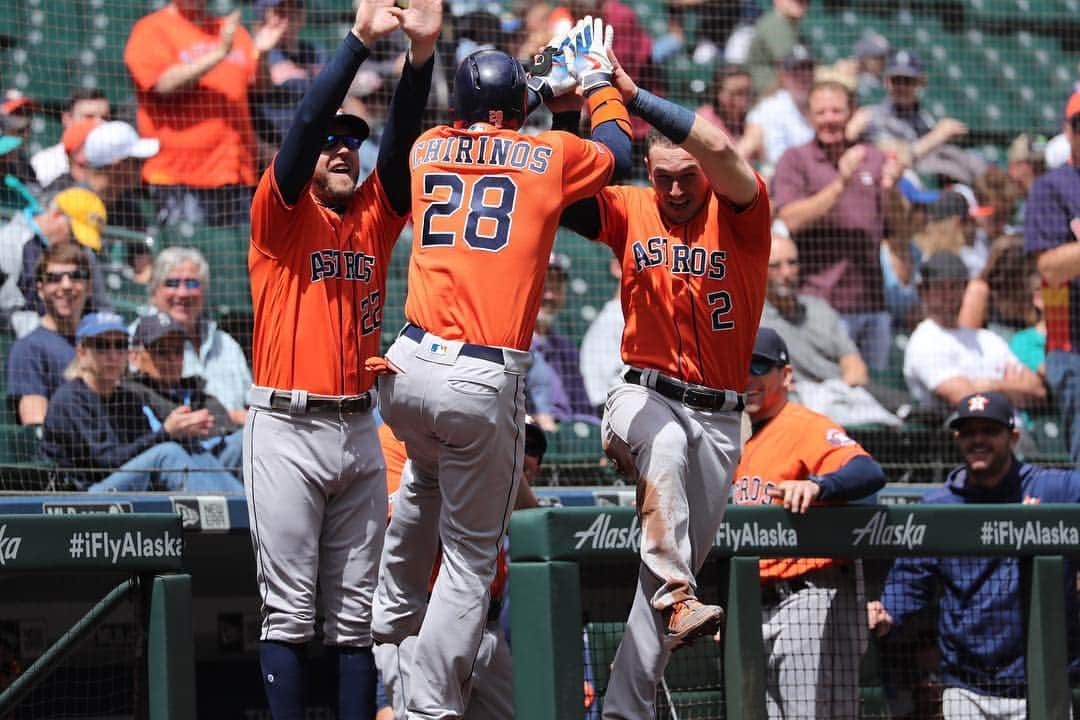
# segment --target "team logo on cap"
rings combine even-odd
[[[990,399],[982,395],[975,395],[969,399],[967,404],[969,412],[981,412],[985,411]]]

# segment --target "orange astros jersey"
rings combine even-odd
[[[732,502],[741,505],[764,505],[774,503],[767,491],[785,480],[805,480],[810,475],[823,475],[836,471],[856,456],[869,456],[866,451],[846,434],[844,429],[827,417],[796,403],[788,402],[780,412],[752,435],[745,444],[735,475]],[[761,560],[761,577],[771,579],[789,579],[834,563],[832,559],[773,558]]]
[[[613,155],[603,145],[562,132],[546,132],[531,137],[509,130],[492,128],[476,132],[439,125],[423,134],[414,144],[411,155],[414,238],[410,263],[405,314],[410,322],[446,339],[525,350],[529,348],[541,297],[546,270],[560,213],[569,204],[596,193],[610,181],[614,167]]]
[[[372,387],[373,375],[362,368],[365,358],[379,354],[381,319],[386,273],[392,247],[408,218],[394,214],[376,173],[372,173],[354,194],[343,217],[317,203],[306,185],[294,207],[286,205],[275,182],[272,164],[262,176],[252,202],[251,246],[248,261],[254,310],[253,371],[255,385],[287,390],[300,389],[317,394],[354,396]]]
[[[711,192],[704,208],[686,225],[670,225],[662,218],[653,188],[621,186],[605,188],[598,197],[602,227],[598,240],[610,246],[622,264],[621,302],[626,323],[622,344],[622,360],[630,366],[654,369],[683,381],[723,389],[743,390],[765,296],[768,258],[770,251],[770,206],[764,181],[758,176],[758,194],[752,205],[737,214],[726,200]]]

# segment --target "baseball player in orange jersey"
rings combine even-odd
[[[361,0],[351,32],[309,88],[277,155],[259,183],[251,208],[252,233],[249,266],[255,315],[253,363],[255,385],[244,431],[244,476],[262,609],[260,660],[268,700],[274,720],[303,718],[303,645],[315,635],[316,586],[324,613],[323,638],[338,666],[340,718],[373,718],[375,665],[371,650],[370,615],[386,513],[384,466],[371,413],[373,376],[363,368],[363,360],[379,347],[381,306],[391,248],[408,218],[410,195],[407,149],[420,131],[419,120],[430,88],[434,48],[441,24],[441,0],[412,0],[409,10],[396,9],[391,0]],[[372,42],[401,26],[413,44],[392,103],[375,172],[358,187],[359,145],[368,134],[366,122],[355,116],[335,113]]]
[[[646,161],[651,187],[611,187],[567,210],[561,221],[581,234],[609,245],[622,266],[621,297],[625,323],[621,358],[629,367],[607,398],[602,426],[604,450],[636,484],[642,538],[637,589],[625,633],[617,651],[603,706],[603,717],[636,720],[653,716],[656,691],[671,651],[701,635],[716,633],[723,621],[722,609],[698,601],[695,577],[710,550],[727,501],[731,478],[740,454],[742,391],[764,299],[770,242],[770,207],[764,184],[722,131],[692,112],[638,89],[616,62],[614,82],[630,110],[654,126],[647,140]]]
[[[568,204],[598,192],[630,158],[628,114],[611,85],[603,22],[590,20],[575,33],[574,70],[592,108],[592,135],[604,145],[558,131],[529,136],[517,132],[526,115],[527,77],[520,63],[504,53],[484,49],[464,58],[455,77],[453,101],[454,127],[438,126],[421,135],[412,149],[414,235],[405,312],[408,323],[388,352],[383,367],[392,371],[379,378],[380,412],[407,449],[413,472],[402,484],[387,534],[374,604],[372,631],[375,641],[396,644],[417,633],[411,681],[405,689],[408,718],[461,718],[468,703],[468,685],[486,624],[490,584],[516,492],[523,460],[524,382],[530,342],[559,215]],[[428,573],[438,554],[438,542],[423,526],[437,517],[444,558],[428,603]]]
[[[859,662],[866,645],[866,628],[862,620],[865,603],[856,564],[824,558],[801,559],[776,558],[761,560],[763,628],[768,670],[766,700],[770,718],[857,718],[859,714]],[[886,481],[881,467],[831,419],[787,400],[792,374],[786,343],[773,329],[762,327],[755,342],[747,385],[746,409],[752,421],[752,436],[747,440],[734,479],[733,502],[744,505],[779,504],[795,513],[805,513],[811,505],[840,503],[865,497],[879,490]]]

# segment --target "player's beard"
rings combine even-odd
[[[334,173],[327,172],[326,174],[315,179],[315,193],[321,203],[329,207],[341,208],[347,204],[355,191],[356,181],[350,174]]]

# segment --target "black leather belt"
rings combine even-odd
[[[505,362],[503,353],[500,348],[463,342],[459,354],[495,363],[502,366]],[[406,325],[401,334],[420,344],[427,333],[424,329],[411,323]]]
[[[371,409],[373,405],[372,393],[368,392],[361,395],[339,397],[308,394],[306,408],[308,412],[333,411],[345,414],[367,411]],[[292,393],[287,391],[275,391],[271,393],[269,404],[272,409],[288,412],[292,407]]]
[[[635,368],[629,368],[622,377],[628,383],[651,387],[664,396],[696,409],[727,411],[742,411],[745,406],[745,396],[732,390],[721,390],[683,382],[658,373],[655,377],[655,385],[650,386],[643,380],[644,372]]]

